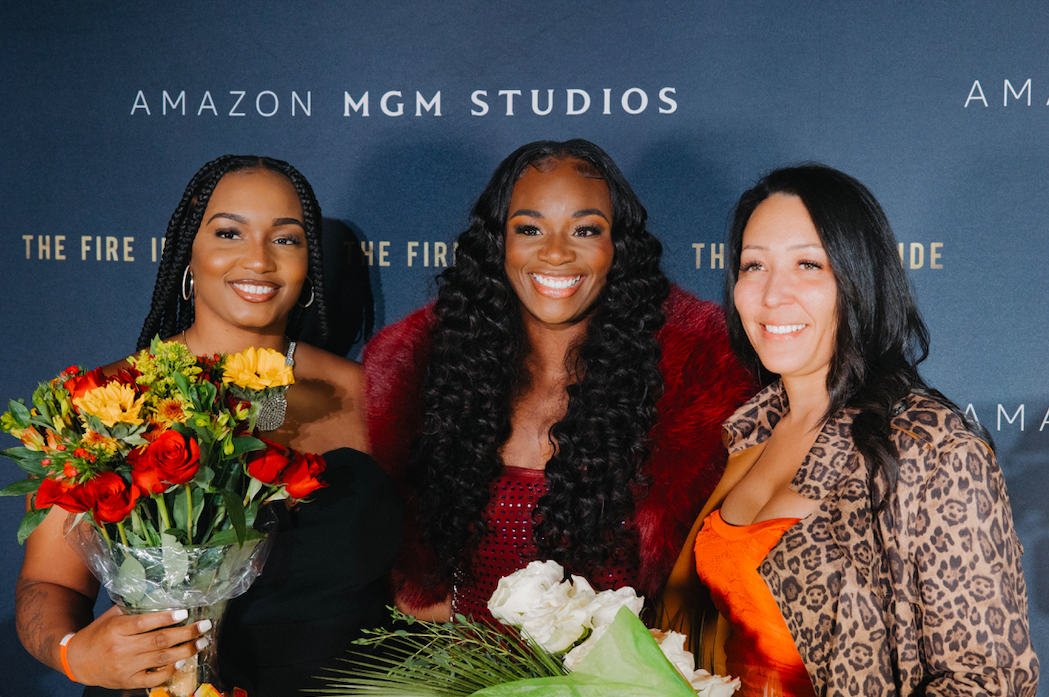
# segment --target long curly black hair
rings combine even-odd
[[[320,207],[309,183],[296,169],[286,162],[268,157],[224,155],[204,165],[191,179],[168,225],[163,252],[154,289],[151,308],[138,341],[137,350],[147,348],[154,336],[171,337],[187,329],[194,321],[193,297],[186,301],[183,296],[183,275],[191,259],[193,243],[212,193],[221,178],[231,172],[262,168],[283,174],[292,184],[298,195],[303,211],[304,234],[307,242],[308,264],[307,276],[311,284],[305,284],[299,303],[290,313],[286,333],[292,339],[296,339],[310,311],[316,312],[318,330],[322,338],[327,338],[328,327],[324,296],[321,232],[322,219]],[[309,300],[311,290],[314,298],[308,309],[303,307]]]
[[[935,399],[957,414],[970,428],[993,447],[990,435],[943,395],[926,385],[917,368],[929,353],[929,333],[915,301],[898,252],[896,241],[884,211],[871,192],[853,177],[824,165],[812,163],[772,171],[742,195],[735,209],[729,232],[725,301],[728,335],[736,353],[766,385],[778,376],[766,372],[747,337],[733,300],[739,273],[744,229],[757,206],[774,193],[796,196],[804,203],[829,259],[837,287],[837,319],[836,344],[827,379],[830,404],[822,420],[827,421],[847,407],[860,410],[852,425],[853,442],[869,464],[873,508],[882,510],[895,489],[899,471],[898,453],[890,437],[892,420],[900,411],[904,399],[912,392]]]
[[[511,403],[529,383],[523,361],[531,350],[524,335],[519,302],[504,269],[506,226],[513,187],[528,167],[539,167],[553,160],[577,159],[589,164],[580,173],[602,178],[608,186],[612,207],[613,266],[588,318],[586,337],[568,353],[566,369],[578,380],[567,386],[568,410],[548,433],[557,450],[544,469],[549,492],[539,500],[534,516],[535,540],[543,558],[554,559],[578,573],[614,562],[627,562],[635,553],[628,524],[636,498],[644,489],[643,467],[649,450],[648,435],[656,419],[656,405],[664,387],[658,367],[661,353],[655,334],[666,321],[662,307],[670,286],[660,267],[662,245],[646,229],[646,211],[611,158],[597,146],[582,139],[563,142],[540,141],[521,147],[500,164],[472,210],[470,228],[460,235],[455,265],[439,275],[429,366],[424,386],[424,430],[412,447],[411,467],[418,485],[418,504],[426,540],[444,565],[437,574],[446,579],[467,568],[466,559],[486,529],[483,512],[489,500],[489,482],[498,475],[503,464],[499,451],[510,435]]]

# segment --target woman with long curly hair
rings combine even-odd
[[[258,421],[266,439],[305,452],[324,453],[326,483],[301,510],[277,509],[278,529],[265,569],[247,593],[231,601],[219,637],[209,619],[182,627],[185,611],[124,615],[117,606],[94,618],[92,611],[100,585],[63,537],[67,514],[56,506],[26,541],[26,553],[16,590],[16,622],[21,642],[37,659],[89,687],[84,695],[131,694],[111,691],[148,688],[163,683],[197,651],[217,640],[221,674],[226,686],[244,688],[250,697],[282,696],[320,685],[313,677],[348,649],[362,629],[383,621],[387,576],[399,538],[401,515],[396,489],[369,456],[362,401],[364,376],[360,365],[297,340],[309,314],[314,313],[321,334],[327,329],[321,259],[321,212],[308,181],[287,162],[264,157],[226,155],[209,162],[193,177],[170,221],[150,309],[137,348],[144,349],[156,335],[183,343],[196,355],[239,352],[251,346],[279,350],[294,369],[294,382],[272,415]],[[110,375],[129,365],[123,360],[103,368]]]
[[[407,539],[394,575],[399,606],[421,617],[446,618],[457,613],[490,618],[485,605],[500,578],[536,559],[554,559],[600,589],[630,585],[651,596],[661,588],[693,518],[716,481],[725,461],[717,425],[752,391],[751,382],[729,351],[720,309],[671,287],[660,268],[661,243],[645,229],[647,213],[610,157],[587,140],[540,142],[524,145],[501,163],[473,209],[469,229],[459,236],[455,265],[440,275],[436,304],[383,331],[364,352],[369,394],[369,430],[377,460],[400,481],[410,507]]]

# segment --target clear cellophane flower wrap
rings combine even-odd
[[[264,506],[255,527],[263,536],[237,544],[206,546],[184,546],[172,537],[159,547],[129,547],[114,541],[108,541],[86,522],[74,525],[67,535],[68,542],[107,590],[111,600],[127,615],[181,609],[189,610],[188,625],[208,618],[212,623],[209,644],[192,659],[187,661],[163,687],[171,697],[189,697],[202,684],[210,684],[218,690],[223,689],[217,666],[217,641],[223,615],[228,601],[245,593],[262,571],[271,547],[277,518]]]

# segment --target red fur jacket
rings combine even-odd
[[[751,377],[738,363],[729,346],[722,311],[716,304],[700,301],[675,287],[664,305],[667,321],[658,335],[662,350],[660,366],[665,390],[657,405],[659,417],[651,435],[651,454],[644,471],[652,483],[646,496],[637,501],[633,521],[639,540],[640,571],[638,592],[654,599],[662,589],[703,503],[719,481],[726,459],[720,424],[756,391]],[[373,457],[392,477],[406,497],[411,485],[405,479],[410,444],[422,426],[421,388],[427,369],[432,315],[428,307],[381,331],[365,348],[364,361],[367,374],[368,424]],[[400,560],[393,574],[398,593],[412,606],[425,607],[445,600],[450,589],[446,586],[429,586],[424,583],[426,554],[409,524]]]

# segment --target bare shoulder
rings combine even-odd
[[[360,363],[341,357],[319,348],[308,344],[298,343],[295,349],[295,374],[312,379],[325,378],[331,382],[342,385],[349,389],[360,389],[363,385],[364,375],[363,368]]]
[[[287,426],[293,430],[289,440],[294,447],[309,452],[325,452],[341,447],[349,447],[368,453],[369,447],[365,426],[364,389],[365,383],[363,367],[358,363],[333,354],[308,344],[298,344],[295,351],[294,384],[287,394],[288,406]]]
[[[122,371],[132,367],[132,360],[140,354],[136,353],[108,364],[101,367],[102,372],[106,377],[110,377]]]

